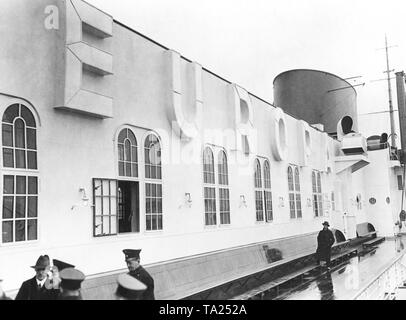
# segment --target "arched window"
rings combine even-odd
[[[294,166],[289,166],[288,169],[288,181],[289,195],[289,199],[290,215],[291,219],[300,218],[302,217],[301,201],[300,186],[300,176],[298,167]],[[293,173],[294,170],[294,175]]]
[[[36,121],[31,111],[25,106],[21,104],[14,104],[7,108],[2,119],[2,136],[3,158],[3,167],[9,169],[21,169],[14,174],[11,172],[3,175],[3,201],[1,230],[2,236],[2,243],[8,243],[38,240],[38,177],[33,175],[32,172],[28,175],[24,173],[23,169],[27,171],[38,169],[37,164],[37,144]]]
[[[320,172],[314,171],[312,173],[312,181],[313,201],[313,209],[315,217],[319,217],[323,216],[322,196],[321,183],[321,176]]]
[[[163,229],[162,198],[162,188],[161,149],[160,141],[157,136],[153,134],[149,134],[145,140],[144,148],[145,158],[145,176],[146,180],[151,180],[151,182],[145,182],[146,190],[146,231],[161,230]]]
[[[269,222],[273,220],[273,214],[272,199],[271,184],[271,180],[270,165],[268,160],[267,159],[264,163],[264,195],[265,203],[266,221]]]
[[[205,214],[205,225],[208,226],[217,225],[216,214],[216,188],[215,183],[214,160],[212,149],[208,147],[204,149],[203,156],[203,163],[204,185],[204,192]]]
[[[211,184],[215,184],[214,162],[214,160],[213,153],[210,148],[206,148],[204,151],[203,158],[203,165],[204,179],[204,183]]]
[[[228,166],[226,153],[224,151],[220,151],[218,157],[218,166],[219,188],[220,214],[220,224],[225,225],[230,223],[230,206],[228,182]]]
[[[256,159],[255,164],[255,170],[254,174],[255,184],[255,195],[256,217],[256,221],[264,221],[264,211],[263,192],[262,185],[261,168],[261,164],[259,160],[260,159]]]
[[[118,139],[118,152],[119,176],[132,177],[138,177],[138,162],[137,141],[135,136],[133,132],[129,129],[123,129],[120,133]]]
[[[218,162],[218,168],[219,184],[222,185],[228,185],[228,168],[227,157],[224,151],[220,151],[219,153]]]
[[[12,168],[36,170],[37,168],[37,156],[36,133],[36,122],[34,117],[30,110],[26,106],[19,104],[15,104],[9,107],[8,107],[3,116],[2,125],[3,164],[3,167],[8,168]]]
[[[146,138],[144,147],[145,157],[145,179],[156,179],[160,180],[162,178],[161,159],[161,148],[160,143],[156,135],[151,134]]]

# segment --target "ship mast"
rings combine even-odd
[[[389,50],[388,43],[386,33],[385,36],[385,46],[386,54],[387,70],[383,73],[387,73],[388,90],[389,102],[390,121],[391,129],[391,147],[396,148],[395,133],[394,111],[393,108],[392,92],[391,81],[391,74],[389,74],[395,70],[390,70],[389,59]]]

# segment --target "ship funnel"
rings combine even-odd
[[[400,129],[401,141],[401,152],[400,159],[403,164],[406,162],[406,107],[405,84],[405,73],[402,71],[396,73],[397,95],[398,102],[399,118]]]

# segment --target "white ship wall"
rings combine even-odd
[[[32,172],[39,175],[39,225],[37,241],[6,244],[0,244],[0,277],[5,279],[3,286],[6,291],[18,289],[22,281],[34,275],[30,267],[42,253],[73,264],[88,275],[125,268],[122,248],[142,248],[142,263],[147,264],[274,239],[319,231],[324,220],[331,221],[332,227],[345,231],[344,211],[356,217],[356,223],[372,221],[379,231],[386,232],[387,227],[364,202],[361,210],[356,210],[352,201],[359,192],[365,201],[374,190],[389,192],[389,178],[381,179],[378,185],[373,185],[363,173],[364,168],[352,174],[349,169],[339,175],[335,174],[334,156],[342,156],[339,142],[310,127],[311,153],[307,159],[303,152],[303,144],[298,137],[298,120],[285,114],[288,152],[285,160],[278,161],[273,150],[272,124],[277,113],[274,107],[251,95],[252,106],[250,115],[257,138],[253,137],[251,155],[245,157],[234,139],[218,139],[226,132],[235,132],[236,124],[232,85],[203,69],[199,78],[199,67],[184,59],[180,60],[181,103],[187,121],[196,120],[195,103],[203,105],[201,135],[193,139],[180,139],[176,130],[172,128],[174,102],[171,87],[174,76],[168,50],[113,22],[112,37],[98,38],[85,33],[82,40],[103,50],[109,50],[113,60],[112,74],[101,77],[85,72],[77,78],[77,62],[67,59],[66,34],[78,27],[77,22],[66,21],[66,8],[77,2],[41,0],[32,1],[7,0],[0,2],[0,11],[4,13],[0,23],[0,37],[5,40],[0,49],[0,113],[15,101],[26,104],[37,117],[38,172]],[[163,167],[163,231],[145,232],[145,208],[144,167],[139,165],[141,233],[93,238],[93,209],[82,202],[79,188],[84,187],[92,201],[92,178],[118,179],[116,136],[123,127],[130,127],[137,136],[139,159],[143,159],[143,144],[148,130],[153,130],[161,136]],[[212,145],[215,156],[220,148],[225,148],[229,161],[231,226],[204,227],[203,177],[201,159],[203,146]],[[271,172],[274,221],[270,223],[256,223],[253,164],[256,155],[270,160]],[[301,190],[303,219],[290,219],[288,197],[287,169],[289,164],[300,165]],[[312,205],[312,170],[322,171],[322,187],[325,216],[315,218]],[[45,11],[49,5],[55,6],[59,14],[59,28],[50,30],[44,27]],[[67,101],[68,94],[75,85],[94,93],[91,97]],[[185,193],[190,193],[192,200],[191,208],[185,205]],[[109,16],[95,9],[87,8],[96,16],[100,14],[108,20]],[[193,161],[186,156],[191,149],[199,161]],[[238,156],[249,163],[244,165],[233,160]],[[331,150],[330,160],[327,160],[325,142]],[[332,190],[336,197],[334,212],[331,203]],[[2,175],[19,172],[2,168]],[[201,99],[198,87],[194,80],[202,82]],[[242,206],[239,198],[244,195],[247,207]],[[354,237],[354,232],[347,231],[347,237]],[[327,173],[327,162],[331,168]]]

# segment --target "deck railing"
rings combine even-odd
[[[371,281],[361,290],[357,294],[354,298],[354,300],[384,300],[389,299],[393,296],[395,291],[397,287],[403,283],[406,279],[406,267],[402,261],[404,257],[406,258],[404,253],[397,257],[391,262],[389,266]]]

